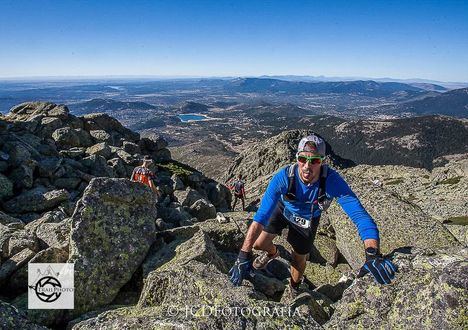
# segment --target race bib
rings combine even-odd
[[[287,220],[293,224],[306,229],[311,227],[311,223],[310,219],[307,219],[299,216],[293,213],[286,208],[284,208],[283,214]]]

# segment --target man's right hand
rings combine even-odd
[[[229,272],[230,277],[230,281],[232,282],[234,286],[240,286],[245,278],[250,277],[252,270],[252,252],[248,253],[243,251],[241,251],[235,263]]]
[[[373,248],[366,248],[366,261],[361,268],[359,273],[357,277],[361,277],[367,274],[367,273],[371,273],[377,283],[382,284],[390,284],[393,279],[394,279],[397,268],[389,259],[385,258],[379,253],[377,249]]]

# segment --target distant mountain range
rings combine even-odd
[[[458,117],[463,118],[468,118],[468,88],[467,88],[453,90],[433,97],[427,97],[423,99],[400,104],[395,107],[396,112],[408,112],[419,115],[424,114],[438,114]]]
[[[190,102],[185,102],[179,109],[180,112],[183,113],[203,113],[208,111],[211,107],[212,106],[207,106],[207,105],[195,102],[189,101]]]
[[[448,117],[431,115],[427,116],[387,120],[369,120],[347,121],[333,117],[320,116],[313,118],[308,118],[303,121],[312,130],[323,136],[330,144],[334,153],[339,155],[350,164],[361,164],[380,165],[387,164],[402,165],[432,169],[434,160],[441,156],[466,153],[468,149],[468,121]]]
[[[172,125],[180,123],[181,121],[177,116],[167,115],[159,115],[150,118],[147,120],[143,120],[134,124],[130,125],[129,128],[136,131],[139,131],[147,129],[153,129],[163,127],[167,125]]]
[[[442,92],[446,92],[448,89],[442,86],[436,84],[426,83],[409,83],[409,85],[419,88],[429,91]]]
[[[282,116],[289,116],[281,112],[281,105],[286,112],[290,105],[307,110],[311,113],[363,118],[384,115],[399,116],[409,114],[441,114],[467,118],[466,88],[444,92],[445,88],[440,85],[420,80],[408,81],[408,83],[365,80],[343,81],[301,81],[292,79],[306,79],[307,77],[285,76],[284,80],[267,78],[203,79],[144,81],[89,81],[88,85],[84,81],[74,82],[28,82],[0,82],[0,113],[6,113],[13,105],[32,100],[45,100],[68,105],[73,114],[80,115],[96,112],[105,112],[117,118],[126,125],[132,125],[144,120],[152,119],[158,115],[172,115],[176,113],[209,113],[213,107],[228,108],[238,104],[245,104],[255,108],[263,103],[272,105],[276,110],[259,109],[258,113],[264,113],[268,116],[275,114]],[[301,114],[299,110],[295,109],[294,114]]]
[[[102,99],[98,98],[87,101],[73,104],[69,104],[69,108],[73,114],[78,115],[82,115],[92,113],[101,112],[108,113],[112,113],[130,109],[138,111],[139,110],[154,110],[158,109],[157,107],[144,102],[126,102],[118,101],[110,99]]]
[[[228,81],[223,88],[228,92],[249,93],[282,93],[297,94],[310,93],[315,94],[324,93],[347,94],[357,94],[362,96],[377,97],[386,97],[403,92],[411,94],[416,94],[425,92],[426,90],[412,85],[394,82],[385,82],[381,83],[373,81],[350,81],[328,82],[313,82],[289,81],[274,79],[244,78],[241,78]]]
[[[416,86],[419,85],[425,85],[429,86],[432,85],[441,87],[445,89],[456,89],[468,87],[468,82],[450,82],[416,78],[408,79],[389,78],[389,77],[380,78],[341,76],[321,76],[287,75],[282,75],[278,76],[275,75],[271,76],[261,76],[256,78],[265,78],[292,81],[317,82],[322,81],[334,82],[339,81],[353,81],[362,80],[366,81],[370,80],[378,82],[397,82]]]

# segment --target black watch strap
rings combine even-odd
[[[377,258],[377,257],[381,256],[381,255],[378,249],[373,247],[369,247],[365,249],[366,259],[366,260],[373,259]]]

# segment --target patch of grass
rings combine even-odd
[[[176,174],[179,177],[185,179],[192,174],[193,174],[194,170],[188,166],[183,166],[185,165],[177,162],[167,162],[163,163],[158,163],[157,166],[165,170],[166,170],[172,174]]]
[[[439,184],[449,184],[451,185],[459,183],[462,177],[461,176],[457,176],[457,177],[450,178],[439,182]]]
[[[447,224],[462,225],[468,225],[468,216],[459,216],[455,217],[452,217],[443,222]]]
[[[386,185],[394,185],[399,184],[404,182],[405,181],[401,178],[398,178],[392,181],[385,182]]]

